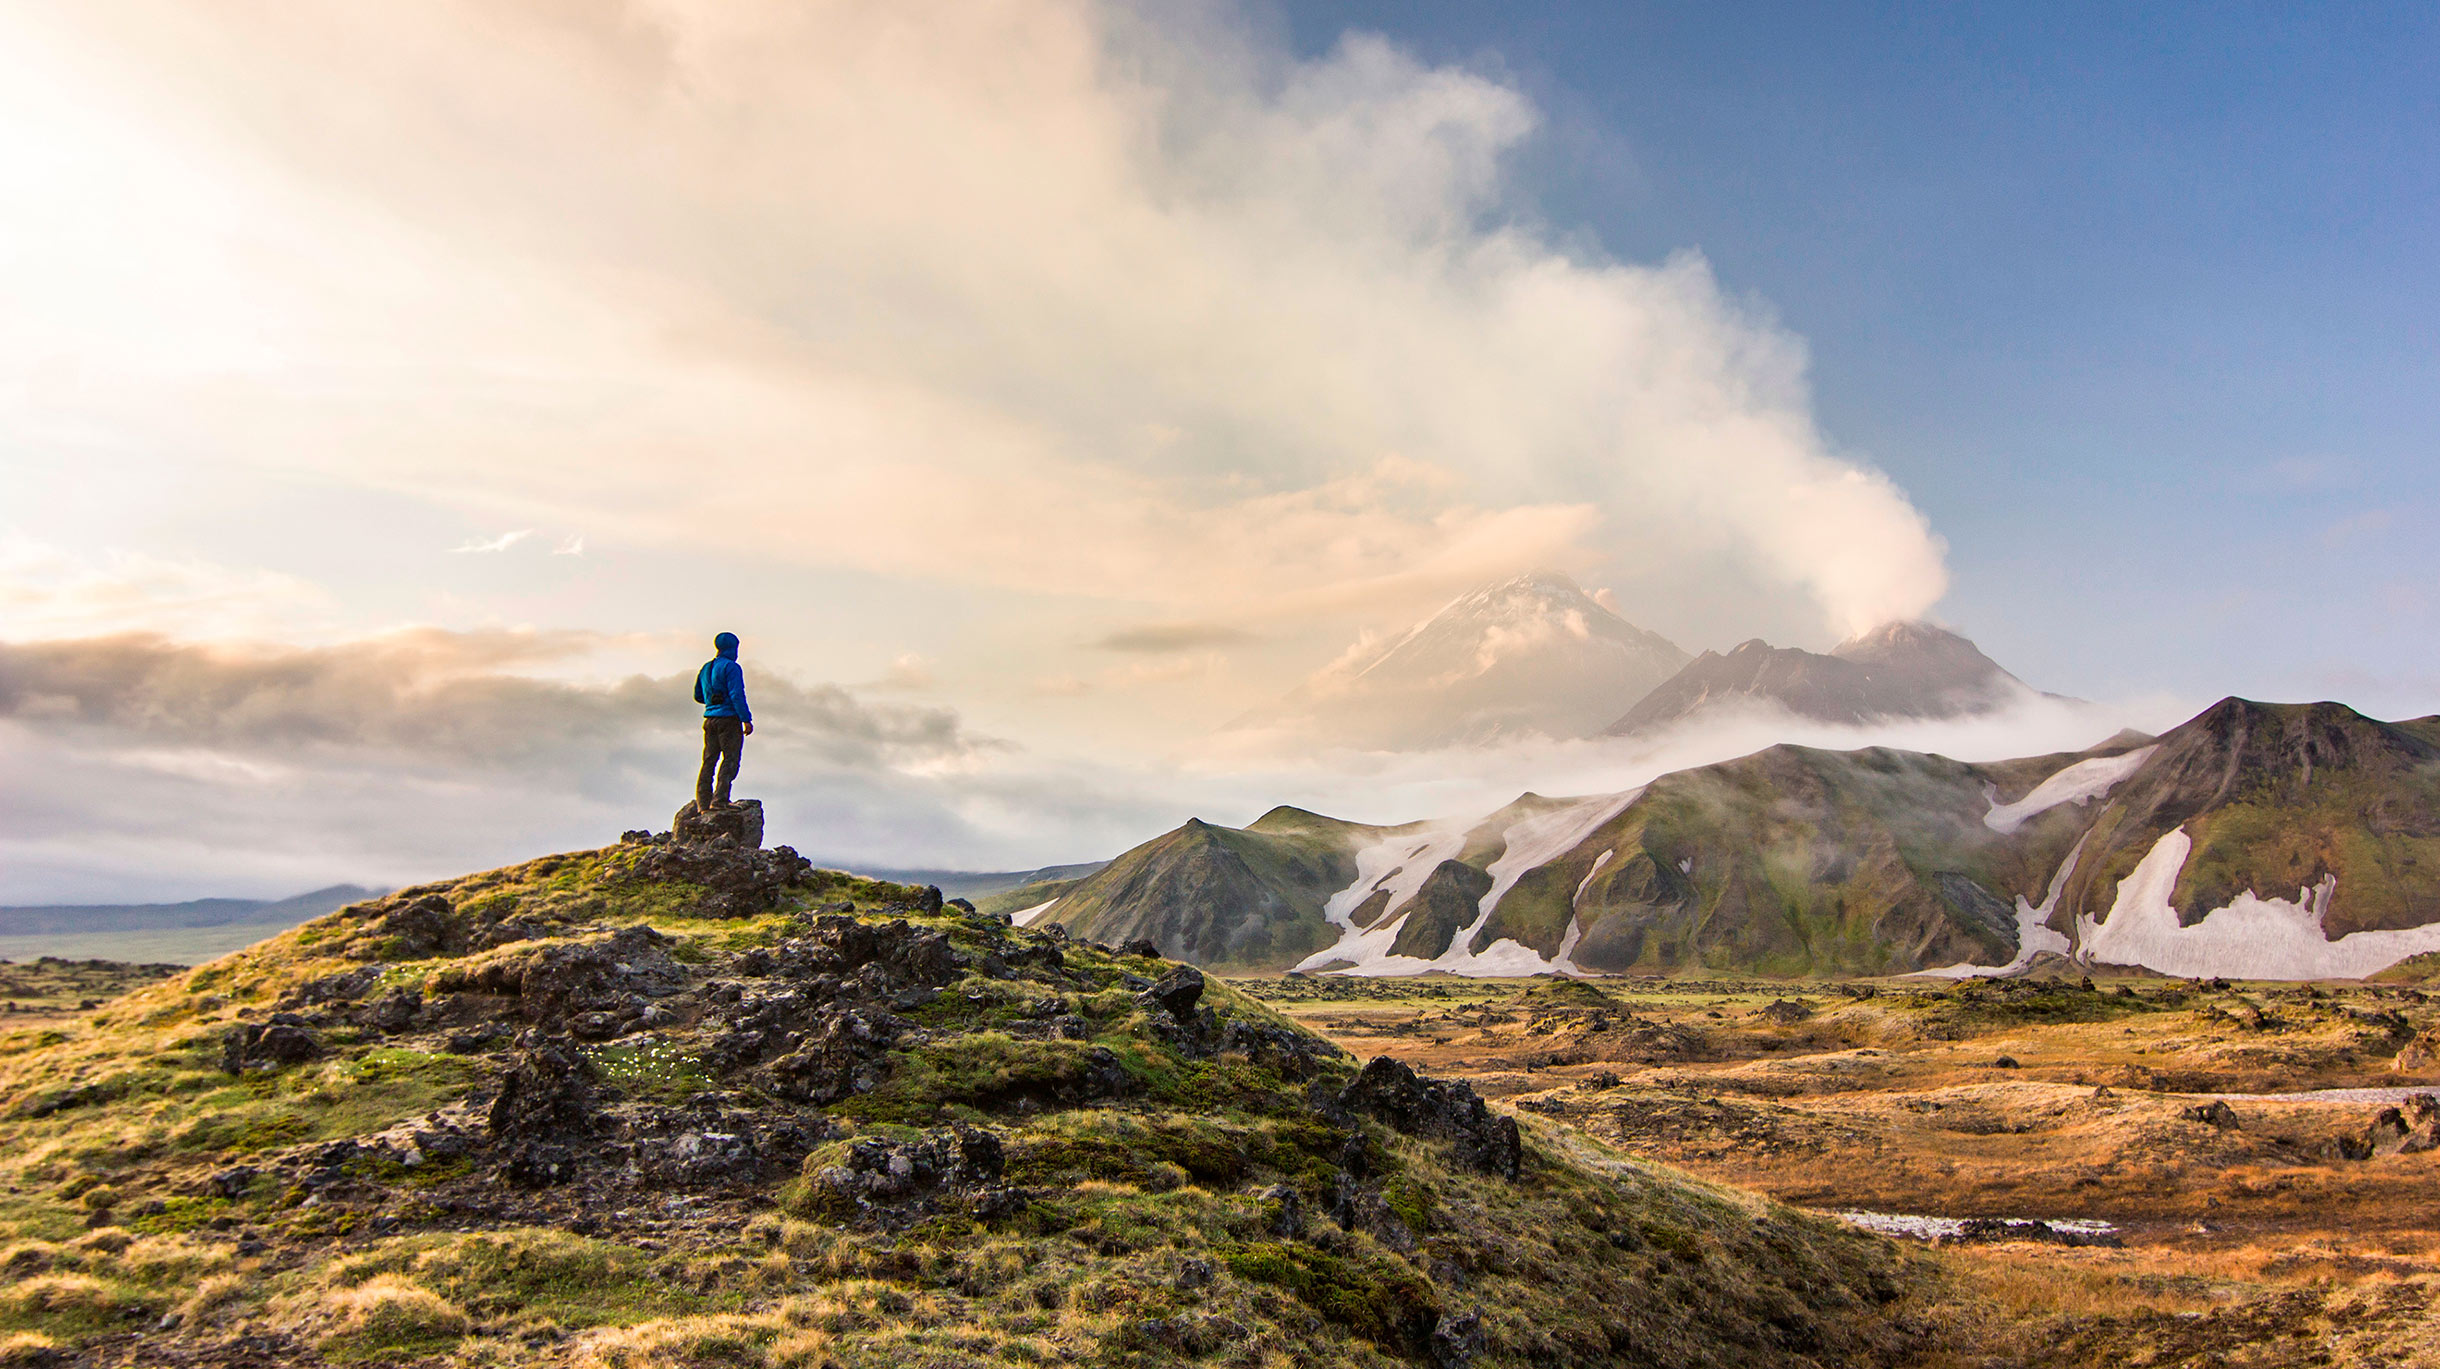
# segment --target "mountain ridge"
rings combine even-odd
[[[1771,706],[1811,721],[1855,725],[1891,718],[1949,718],[1990,712],[2035,692],[1961,636],[1926,623],[1897,622],[1866,632],[1822,654],[1751,639],[1724,653],[1706,651],[1640,699],[1603,730],[1605,736],[1645,736],[1680,725],[1708,712],[1743,706]]]
[[[170,903],[0,906],[0,936],[200,928],[281,921],[300,922],[382,892],[355,884],[337,884],[276,900],[221,898],[203,898]]]
[[[1468,974],[1738,970],[1785,974],[2014,973],[2045,952],[2174,972],[2351,978],[2440,945],[2440,729],[2430,719],[2381,724],[2339,704],[2276,705],[2229,698],[2156,738],[2123,731],[2084,751],[1975,763],[1884,747],[1838,752],[1785,744],[1662,776],[1634,791],[1561,800],[1528,795],[1483,818],[1365,828],[1292,809],[1302,867],[1289,890],[1245,860],[1207,881],[1177,832],[1164,839],[1162,895],[1103,883],[1075,908],[1054,901],[1042,916],[1096,936],[1119,929],[1193,952],[1173,931],[1189,915],[1204,939],[1223,934],[1231,898],[1263,902],[1266,940],[1238,945],[1231,965],[1390,974],[1436,969]],[[1289,839],[1195,823],[1196,833],[1225,844]]]

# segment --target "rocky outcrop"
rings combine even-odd
[[[680,844],[710,844],[725,838],[732,843],[749,849],[760,848],[764,838],[764,812],[761,800],[745,799],[708,810],[700,809],[695,801],[690,799],[673,815],[672,836]]]
[[[380,940],[380,954],[394,960],[460,956],[550,935],[561,928],[554,922],[501,908],[461,911],[443,894],[407,891],[372,905],[379,913],[373,932]]]
[[[1519,1176],[1522,1158],[1521,1138],[1515,1119],[1492,1112],[1469,1084],[1421,1077],[1410,1067],[1385,1055],[1370,1060],[1353,1082],[1337,1095],[1336,1104],[1347,1111],[1380,1120],[1402,1133],[1450,1142],[1455,1158],[1466,1167],[1514,1180]]]
[[[2367,1160],[2397,1155],[2413,1155],[2440,1148],[2440,1099],[2430,1094],[2409,1095],[2400,1106],[2383,1108],[2361,1134],[2340,1137],[2335,1146],[2340,1159]]]
[[[2033,692],[1963,638],[1925,623],[1892,624],[1844,643],[1826,655],[1795,648],[1779,648],[1755,638],[1724,654],[1707,651],[1639,700],[1607,729],[1610,735],[1647,735],[1663,731],[1698,715],[1736,707],[1766,707],[1814,721],[1853,725],[1883,718],[1945,718],[1992,711]]]
[[[230,1028],[223,1037],[221,1068],[232,1075],[255,1071],[270,1071],[306,1062],[322,1054],[322,1042],[299,1014],[278,1011],[262,1024],[249,1023]]]
[[[508,1150],[500,1174],[511,1183],[531,1188],[564,1182],[575,1175],[579,1158],[574,1147],[589,1138],[599,1127],[595,1071],[588,1059],[569,1042],[531,1031],[523,1037],[485,1117],[489,1133]]]
[[[754,917],[775,908],[788,891],[804,886],[814,877],[813,864],[785,845],[766,851],[725,831],[701,840],[683,840],[675,834],[628,834],[621,844],[642,849],[616,877],[619,882],[679,881],[703,887],[705,893],[696,911],[705,917]],[[753,834],[759,843],[759,822]]]
[[[809,1167],[798,1206],[816,1215],[895,1230],[944,1211],[963,1211],[987,1219],[1005,1217],[1026,1206],[1026,1196],[1001,1184],[1007,1156],[999,1137],[981,1128],[965,1126],[928,1132],[914,1140],[863,1139],[844,1146],[828,1162]]]

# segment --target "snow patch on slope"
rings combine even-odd
[[[1013,925],[1022,927],[1031,925],[1050,910],[1060,900],[1056,897],[1048,901],[1013,913],[1011,919]]]
[[[2088,961],[2141,966],[2176,976],[2289,980],[2366,977],[2411,956],[2440,949],[2440,924],[2406,929],[2360,931],[2332,940],[2323,925],[2336,880],[2328,875],[2314,888],[2300,889],[2297,900],[2261,898],[2249,890],[2190,926],[2182,924],[2169,899],[2193,844],[2181,827],[2164,834],[2121,885],[2106,919],[2078,918],[2078,940]]]
[[[1462,851],[1471,822],[1457,822],[1396,834],[1356,851],[1357,875],[1352,884],[1327,899],[1322,913],[1327,922],[1342,929],[1339,942],[1308,957],[1294,968],[1305,972],[1340,961],[1362,965],[1397,962],[1414,968],[1370,971],[1374,973],[1421,973],[1430,963],[1419,958],[1389,954],[1407,914],[1405,910],[1433,869]],[[1354,911],[1376,891],[1387,891],[1387,907],[1369,928],[1356,928],[1351,921]]]
[[[1515,976],[1567,972],[1566,957],[1577,931],[1573,923],[1557,958],[1548,959],[1513,939],[1501,938],[1477,954],[1467,949],[1500,902],[1523,875],[1571,851],[1641,794],[1640,788],[1613,795],[1600,796],[1517,821],[1503,832],[1505,851],[1486,868],[1494,883],[1478,904],[1478,916],[1453,938],[1447,951],[1435,959],[1393,954],[1390,949],[1407,915],[1401,910],[1433,868],[1463,850],[1470,824],[1445,824],[1425,833],[1405,833],[1357,851],[1358,879],[1325,903],[1324,919],[1343,928],[1340,942],[1299,962],[1299,971],[1337,965],[1336,972],[1367,977],[1417,974],[1437,970],[1473,977]],[[1391,889],[1389,909],[1370,929],[1353,928],[1348,917],[1377,888]]]
[[[2089,835],[2089,831],[2068,853],[2049,884],[2044,902],[2037,906],[2029,904],[2021,894],[2015,898],[2019,949],[2011,960],[2000,966],[1981,966],[1963,962],[1946,967],[1915,972],[1922,976],[1958,979],[1983,976],[2004,977],[2024,968],[2040,953],[2047,951],[2067,956],[2072,950],[2071,939],[2048,925]]]
[[[1571,905],[1580,901],[1592,881],[1617,853],[1614,849],[1602,851],[1577,887],[1571,899]]]
[[[2024,797],[2009,804],[1994,804],[1984,818],[1985,825],[1995,832],[2012,835],[2027,819],[2066,803],[2082,804],[2102,796],[2136,770],[2158,750],[2156,743],[2115,756],[2075,762],[2044,780]]]

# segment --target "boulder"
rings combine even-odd
[[[764,835],[764,815],[761,800],[744,799],[705,812],[690,798],[673,817],[672,835],[679,844],[711,844],[725,837],[738,846],[748,849],[760,848]]]
[[[1136,1001],[1142,1006],[1164,1010],[1182,1021],[1192,1016],[1205,990],[1207,980],[1199,970],[1189,965],[1181,965],[1168,972],[1150,988],[1136,995]]]
[[[248,1023],[233,1027],[223,1037],[222,1068],[229,1074],[239,1074],[251,1070],[273,1070],[310,1060],[321,1053],[321,1043],[298,1015],[280,1011],[263,1024]]]
[[[463,954],[466,949],[464,923],[455,917],[451,903],[437,893],[418,898],[388,911],[377,925],[378,934],[393,939],[400,958],[415,959],[429,956]]]
[[[1387,1056],[1376,1056],[1335,1100],[1340,1107],[1381,1121],[1406,1134],[1450,1141],[1460,1162],[1471,1168],[1515,1180],[1521,1171],[1522,1139],[1514,1119],[1492,1112],[1468,1084],[1420,1077],[1412,1068]]]

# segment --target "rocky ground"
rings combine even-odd
[[[355,904],[239,954],[118,993],[27,994],[48,1007],[0,1029],[0,1363],[74,1365],[547,1364],[576,1366],[1271,1365],[1795,1365],[1920,1363],[1941,1285],[1924,1259],[1882,1239],[1621,1155],[1559,1117],[1488,1107],[1471,1085],[1332,1047],[1240,991],[1135,946],[1105,947],[1018,929],[925,891],[821,871],[724,830],[683,823],[689,841],[653,834]]]
[[[2414,984],[2319,987],[2127,978],[2095,982],[2073,975],[1999,982],[1888,981],[1846,984],[1284,979],[1246,982],[1248,990],[1356,1052],[1382,1052],[1474,1085],[1528,1116],[1558,1121],[1631,1152],[1814,1209],[1968,1219],[1936,1252],[1954,1277],[1935,1363],[2261,1365],[2440,1363],[2440,1103],[2440,1004]],[[2228,1095],[2379,1088],[2379,1097],[2289,1101]],[[2106,1223],[2115,1230],[2088,1238],[2078,1222]]]
[[[72,960],[46,956],[38,960],[21,962],[0,961],[0,1028],[24,1027],[94,1009],[132,989],[183,974],[188,966],[175,964],[132,964],[103,960]]]

